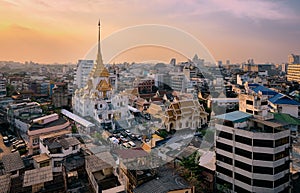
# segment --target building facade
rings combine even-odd
[[[78,60],[77,68],[76,73],[76,78],[75,76],[76,82],[75,80],[75,85],[78,89],[82,88],[86,85],[90,72],[92,69],[94,65],[94,61],[92,60]]]
[[[251,114],[239,111],[233,112],[216,116],[215,124],[216,132],[215,148],[216,154],[216,188],[222,191],[241,192],[272,193],[285,192],[289,192],[290,178],[289,174],[290,168],[290,130],[283,125],[277,122],[272,119],[266,120],[256,118]]]
[[[299,83],[300,83],[300,65],[299,63],[297,64],[288,64],[287,75],[287,80],[290,81],[295,81]]]

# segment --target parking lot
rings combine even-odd
[[[5,154],[7,154],[11,152],[12,147],[10,146],[7,147],[3,142],[3,138],[0,132],[0,150],[1,148],[0,153],[0,159],[2,159],[2,156]]]

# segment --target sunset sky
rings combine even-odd
[[[144,0],[72,0],[68,1],[58,0],[47,1],[43,0],[0,0],[0,60],[29,61],[44,63],[63,63],[70,62],[74,63],[85,56],[88,51],[97,43],[97,24],[99,17],[101,21],[101,31],[102,39],[106,38],[117,31],[133,26],[148,24],[156,24],[174,27],[184,31],[192,35],[205,46],[216,60],[224,60],[229,59],[233,62],[243,62],[252,57],[256,63],[271,62],[279,63],[287,61],[287,55],[291,53],[300,54],[300,0],[189,0],[185,1],[179,0],[154,0],[150,1]],[[142,60],[139,53],[139,57],[129,56],[128,60]],[[159,48],[156,52],[165,56],[172,56],[163,52]],[[155,56],[151,55],[143,60],[156,60]],[[141,53],[152,49],[139,49]],[[123,55],[120,60],[127,60]],[[138,38],[148,38],[140,36]]]

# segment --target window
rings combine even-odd
[[[268,101],[264,101],[260,103],[262,104],[260,105],[268,105]]]
[[[222,131],[218,132],[217,131],[217,135],[220,137],[230,140],[232,140],[232,134]]]
[[[289,149],[286,149],[283,151],[275,154],[275,160],[278,160],[283,158],[289,156]]]
[[[285,162],[285,163],[279,166],[275,167],[274,172],[275,170],[275,174],[279,173],[285,170],[287,170],[291,167],[290,166],[289,162]]]
[[[280,139],[279,139],[275,141],[275,147],[280,147],[278,146],[284,145],[289,143],[289,137],[285,137]]]
[[[74,145],[76,146],[72,146],[72,150],[77,150],[78,149],[78,145]]]
[[[223,143],[217,142],[216,143],[216,148],[219,149],[230,152],[232,153],[233,151],[233,147],[229,145]]]
[[[221,161],[230,165],[232,165],[232,159],[222,155],[218,154],[216,154],[216,159],[219,161]]]
[[[246,99],[246,104],[251,105],[253,105],[253,101],[247,100]]]
[[[245,144],[252,146],[252,139],[244,137],[237,135],[235,135],[235,141],[240,143]]]
[[[289,174],[286,174],[285,176],[279,179],[274,182],[274,186],[276,187],[286,183],[289,182]]]
[[[35,138],[35,140],[34,138],[32,142],[33,144],[34,145],[38,145],[39,143],[39,138]]]
[[[252,172],[252,166],[245,163],[241,162],[237,160],[235,160],[234,166],[249,172]]]
[[[273,154],[261,153],[253,153],[253,159],[256,160],[269,161],[273,161]]]
[[[238,173],[235,173],[235,179],[239,181],[243,182],[249,185],[251,185],[251,178],[249,178],[245,176]]]
[[[252,110],[246,109],[246,112],[252,114],[253,114],[253,111]]]
[[[273,182],[271,181],[263,180],[253,179],[253,186],[263,187],[268,188],[273,188]]]
[[[44,167],[49,166],[49,161],[44,162],[40,163],[40,168]]]
[[[273,175],[273,168],[268,167],[254,166],[253,167],[253,171],[254,173],[263,174],[268,174]]]
[[[61,167],[61,162],[59,161],[54,161],[54,167]]]
[[[236,185],[235,186],[235,190],[234,188],[235,192],[240,193],[240,192],[243,193],[251,193],[251,191],[249,191]]]
[[[247,158],[252,159],[252,152],[248,151],[235,147],[235,154],[242,156]]]
[[[218,165],[216,167],[216,171],[221,173],[227,176],[232,177],[233,173],[231,170],[224,168]]]
[[[254,139],[253,142],[253,146],[262,147],[269,147],[273,148],[273,145],[274,141],[272,140],[264,140]]]

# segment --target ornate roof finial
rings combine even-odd
[[[108,77],[109,75],[109,73],[105,67],[103,63],[101,51],[100,40],[100,21],[99,19],[98,26],[98,49],[97,54],[96,63],[91,71],[91,76],[94,77]]]

